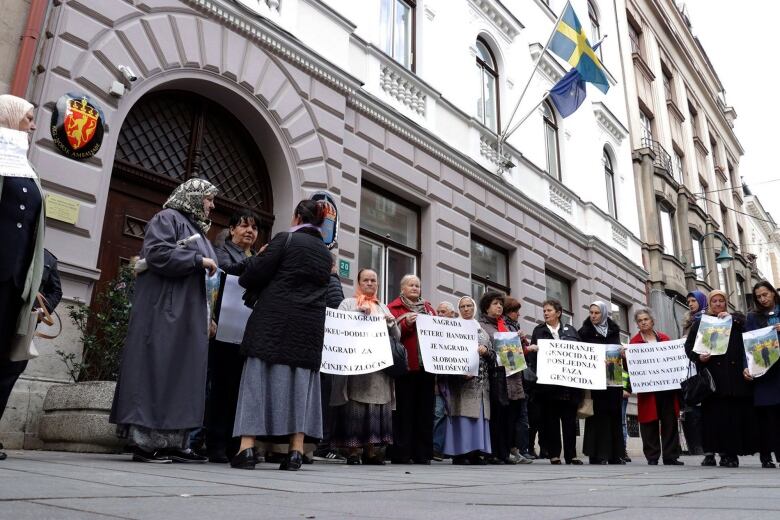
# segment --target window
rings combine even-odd
[[[573,320],[572,302],[571,295],[571,281],[549,271],[545,271],[546,285],[546,297],[549,299],[555,299],[560,302],[563,310],[561,320],[565,324],[572,324]]]
[[[558,129],[554,112],[551,105],[546,101],[542,106],[543,113],[547,166],[547,173],[561,181],[560,166],[560,158],[558,140]]]
[[[746,311],[750,308],[750,303],[745,290],[745,280],[740,274],[736,274],[736,290],[738,298],[739,304],[743,306],[741,310]]]
[[[697,117],[698,113],[696,109],[690,101],[688,104],[688,108],[693,136],[694,138],[698,137],[698,124]]]
[[[641,31],[632,21],[629,14],[629,36],[631,47],[631,52],[642,56],[641,37]]]
[[[727,279],[725,270],[723,268],[720,264],[717,264],[718,280],[720,289],[729,294]]]
[[[591,33],[590,44],[595,45],[601,38],[601,33],[597,10],[593,0],[588,0],[588,14],[591,26]],[[596,51],[596,52],[600,60],[603,58],[600,45]]]
[[[610,318],[619,326],[621,343],[625,344],[629,342],[630,339],[628,313],[628,306],[617,302],[611,302],[611,309]]]
[[[477,117],[482,124],[494,131],[498,131],[498,70],[496,61],[486,42],[479,37],[476,42],[477,55],[476,60],[479,81],[480,95],[477,108]]]
[[[419,209],[376,188],[363,186],[361,196],[360,219],[360,233],[358,259],[359,268],[371,268],[377,272],[379,284],[378,298],[383,301],[393,300],[399,291],[401,278],[408,273],[417,273],[420,255]]]
[[[673,220],[674,216],[673,210],[663,204],[659,204],[659,211],[661,235],[663,248],[666,255],[677,256],[677,251],[675,243],[675,237]]]
[[[652,118],[645,113],[644,111],[640,111],[640,118],[641,136],[643,140],[647,140],[646,145],[650,145],[653,138],[652,122]]]
[[[737,232],[739,243],[739,250],[744,254],[746,251],[745,246],[745,244],[746,246],[744,229],[738,224],[737,225]]]
[[[380,43],[384,52],[407,69],[413,69],[413,47],[414,3],[406,0],[381,0],[380,15]]]
[[[681,155],[675,149],[672,154],[673,162],[673,174],[674,178],[677,182],[682,184],[684,181],[683,159]]]
[[[506,294],[510,294],[508,263],[508,253],[504,250],[489,244],[476,237],[472,237],[471,248],[471,262],[472,296],[477,301],[489,288]]]
[[[690,263],[691,267],[702,266],[701,268],[693,270],[697,279],[703,280],[707,269],[704,261],[704,257],[700,234],[696,230],[690,229],[691,245],[691,258]]]
[[[602,160],[604,168],[606,184],[607,200],[609,213],[613,218],[617,218],[616,199],[614,172],[611,158],[606,147],[603,150],[603,156]]]

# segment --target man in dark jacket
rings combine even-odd
[[[44,263],[43,274],[39,291],[44,299],[44,304],[48,312],[52,313],[61,300],[62,294],[60,278],[57,269],[57,258],[49,251],[44,248]],[[0,417],[1,419],[14,385],[26,368],[28,360],[4,363],[0,365]],[[1,450],[0,453],[0,460],[4,460],[8,456]],[[0,450],[4,448],[0,442]]]

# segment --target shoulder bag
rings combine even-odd
[[[692,363],[691,361],[688,368],[688,378],[680,383],[684,403],[689,406],[695,406],[699,404],[708,397],[714,393],[716,389],[714,380],[711,374],[707,368],[702,368],[698,370],[696,374],[690,376]]]

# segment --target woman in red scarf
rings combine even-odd
[[[681,451],[679,439],[678,422],[680,407],[677,389],[664,391],[641,393],[637,394],[638,408],[638,418],[644,453],[649,465],[657,465],[662,455],[664,465],[683,465],[683,462],[678,460]],[[639,309],[634,316],[639,332],[631,338],[630,343],[634,345],[639,344],[661,342],[671,340],[667,335],[654,329],[654,319],[649,309]]]

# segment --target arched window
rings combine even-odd
[[[548,174],[561,181],[559,146],[558,143],[558,129],[555,114],[549,102],[545,102],[542,106],[544,125],[544,134],[546,150],[547,168]]]
[[[593,0],[588,0],[588,14],[591,25],[591,33],[589,38],[591,45],[595,45],[601,38],[601,34],[599,20],[598,11]],[[601,47],[599,47],[596,52],[600,59],[602,59]]]
[[[476,63],[478,71],[479,83],[479,97],[477,109],[477,117],[482,124],[494,131],[498,131],[499,120],[498,119],[498,69],[496,60],[488,45],[482,38],[478,38],[476,42],[477,55],[476,56]]]
[[[608,209],[609,214],[614,218],[617,218],[617,214],[615,185],[613,163],[606,146],[603,150],[602,162],[604,167],[606,186]]]

